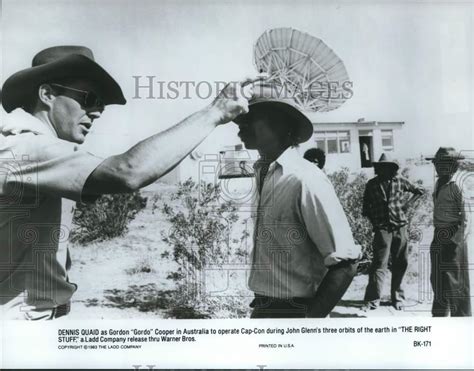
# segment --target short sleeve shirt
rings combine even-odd
[[[0,131],[0,303],[26,289],[31,297],[40,296],[48,307],[48,301],[54,300],[58,304],[62,304],[73,288],[66,286],[67,268],[67,243],[71,226],[75,202],[81,199],[81,193],[89,176],[104,159],[81,149],[81,145],[59,139],[53,128],[19,109],[8,115],[3,114]]]

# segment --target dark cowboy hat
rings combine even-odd
[[[395,167],[398,171],[399,167],[399,165],[397,161],[393,159],[392,159],[390,155],[383,152],[379,159],[379,161],[373,162],[372,163],[374,167],[387,166]]]
[[[94,61],[94,57],[92,52],[89,48],[81,46],[55,46],[41,51],[33,57],[32,67],[19,71],[8,78],[3,85],[2,90],[2,104],[7,113],[17,108],[25,105],[25,99],[29,99],[38,87],[44,83],[58,81],[62,79],[77,78],[82,78],[92,82],[97,87],[97,91],[105,105],[112,104],[125,104],[126,102],[121,89],[117,82],[98,64]]]
[[[312,123],[306,115],[302,113],[300,109],[296,105],[290,94],[280,86],[266,82],[257,82],[254,86],[254,93],[252,97],[249,101],[249,113],[239,116],[234,120],[236,123],[250,116],[257,106],[260,108],[282,112],[286,114],[290,117],[289,125],[293,126],[293,132],[294,138],[297,143],[303,143],[310,139],[313,133],[313,127]]]
[[[455,148],[449,147],[440,147],[434,156],[428,157],[426,157],[426,160],[429,160],[433,162],[440,161],[453,161],[462,160],[466,158],[454,149]]]

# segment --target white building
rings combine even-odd
[[[300,145],[300,150],[303,155],[306,150],[313,148],[320,148],[326,152],[326,164],[325,168],[330,172],[338,169],[342,167],[346,167],[352,170],[357,170],[363,168],[372,167],[372,161],[377,161],[382,152],[393,152],[396,157],[397,146],[400,142],[399,134],[403,126],[404,122],[390,122],[368,121],[361,119],[354,122],[336,122],[314,123],[314,135],[310,140]]]
[[[396,157],[397,147],[400,142],[399,134],[405,122],[390,122],[368,121],[361,119],[351,122],[314,122],[314,135],[306,142],[299,145],[298,150],[302,156],[309,148],[322,148],[326,154],[326,171],[331,172],[346,167],[354,171],[372,167],[371,163],[378,160],[382,152],[391,152]],[[211,181],[211,178],[229,178],[250,175],[252,170],[251,164],[258,156],[257,152],[245,150],[235,135],[227,135],[225,140],[207,140],[194,151],[174,170],[161,180],[170,183],[186,180],[190,177],[196,180],[204,180]]]

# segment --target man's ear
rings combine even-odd
[[[48,84],[43,84],[39,86],[38,91],[38,97],[40,101],[41,102],[47,106],[50,107],[52,103],[56,97],[54,93],[53,88]]]

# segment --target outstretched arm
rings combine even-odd
[[[227,123],[239,115],[248,112],[248,103],[242,92],[243,87],[261,78],[256,79],[249,79],[240,84],[228,84],[220,93],[211,105],[193,114],[174,126],[163,132],[154,135],[140,142],[124,153],[106,159],[92,172],[85,185],[83,192],[83,196],[113,193],[131,192],[152,183],[170,171],[207,137],[216,126]],[[251,91],[246,91],[246,97]]]

